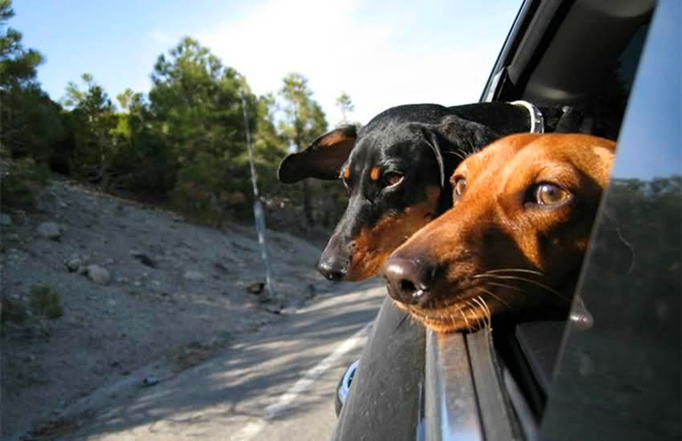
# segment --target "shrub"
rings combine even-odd
[[[26,322],[27,314],[26,309],[23,304],[15,301],[3,296],[1,303],[0,314],[0,322],[3,324],[10,322],[18,325],[22,325]]]
[[[45,186],[49,178],[49,170],[44,164],[37,164],[32,158],[25,158],[11,162],[8,170],[2,177],[2,182],[0,186],[0,197],[3,206],[22,208],[27,208],[35,205],[34,195],[37,190]]]
[[[39,283],[31,286],[29,304],[34,315],[41,316],[50,319],[57,319],[63,315],[63,310],[60,304],[60,296],[52,287],[46,284]]]

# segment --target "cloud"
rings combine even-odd
[[[159,31],[156,31],[152,32],[151,37],[154,42],[158,44],[167,45],[173,43],[174,41],[173,37],[167,33]]]
[[[499,49],[500,42],[479,41],[450,47],[431,47],[428,40],[412,41],[407,49],[400,42],[410,37],[411,15],[399,11],[367,17],[362,13],[364,6],[359,0],[266,0],[244,14],[198,36],[199,40],[230,65],[243,73],[256,93],[275,92],[281,88],[282,79],[288,72],[298,72],[307,77],[315,99],[322,104],[332,125],[342,118],[334,102],[343,90],[350,95],[355,105],[355,113],[350,117],[364,123],[377,113],[393,105],[416,102],[434,102],[449,105],[477,101]]]

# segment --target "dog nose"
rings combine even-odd
[[[317,266],[317,270],[328,280],[337,282],[342,281],[345,277],[347,273],[347,264],[346,262],[334,259],[330,259],[326,260],[321,260]]]
[[[408,259],[397,257],[391,257],[386,263],[384,267],[384,277],[387,282],[389,295],[394,299],[402,303],[415,305],[424,303],[427,299],[434,280],[434,272],[430,266]]]

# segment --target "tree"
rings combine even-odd
[[[25,49],[21,43],[22,35],[20,32],[7,26],[7,22],[15,15],[11,5],[11,0],[0,0],[0,84],[3,88],[8,89],[23,86],[34,81],[37,73],[37,68],[43,61],[43,57],[38,51],[31,49]]]
[[[316,138],[327,130],[327,122],[322,108],[312,97],[312,92],[308,87],[308,80],[299,73],[291,73],[283,79],[284,84],[279,94],[283,100],[284,119],[280,124],[280,131],[297,152],[306,148]],[[312,226],[314,222],[309,185],[306,179],[301,182],[302,190],[302,201],[304,213],[307,223]]]
[[[350,97],[346,92],[342,92],[340,96],[336,100],[336,104],[339,108],[342,114],[342,124],[348,124],[348,120],[347,118],[348,114],[354,111],[354,105]]]
[[[129,87],[125,91],[117,95],[116,98],[122,111],[127,114],[134,98],[135,94]]]
[[[14,16],[10,0],[0,0],[0,151],[4,154],[16,158],[28,156],[44,163],[50,156],[52,145],[65,134],[60,117],[60,109],[41,88],[36,79],[37,68],[43,61],[42,55],[34,49],[25,49],[21,42],[23,34],[7,25],[8,21]]]
[[[149,94],[150,108],[163,140],[169,150],[177,169],[177,179],[173,192],[173,198],[180,207],[200,215],[210,212],[211,199],[230,199],[219,195],[224,193],[237,192],[247,193],[250,185],[244,122],[240,91],[244,91],[250,109],[257,109],[256,98],[250,91],[246,79],[233,68],[224,66],[218,58],[195,40],[185,37],[166,55],[159,56],[152,75],[153,87]],[[253,131],[256,126],[256,111],[249,114],[249,123]]]
[[[103,188],[107,189],[114,174],[114,164],[118,161],[118,157],[125,154],[124,150],[129,149],[130,145],[121,133],[115,133],[118,123],[118,119],[114,106],[105,90],[95,82],[92,74],[84,73],[81,77],[84,88],[71,81],[66,85],[66,94],[62,100],[64,106],[71,109],[70,119],[74,140],[73,150],[71,159],[73,171],[80,177],[102,184]]]
[[[130,188],[142,195],[165,199],[175,183],[176,177],[176,162],[164,140],[156,120],[144,95],[140,93],[130,93],[128,88],[124,93],[117,96],[125,112],[119,115],[119,119],[125,120],[125,124],[120,123],[116,130],[127,131],[131,146],[131,154],[126,164],[128,168]],[[126,97],[126,106],[121,99],[122,95]]]
[[[287,154],[288,146],[287,138],[278,132],[276,121],[277,105],[276,100],[273,94],[267,94],[258,98],[256,108],[251,110],[256,112],[256,127],[252,137],[253,141],[254,157],[258,174],[260,190],[264,194],[274,189],[282,189],[276,178],[276,171],[280,161]]]

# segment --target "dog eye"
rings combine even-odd
[[[557,185],[545,183],[538,186],[535,195],[536,204],[550,206],[559,205],[569,200],[570,194]]]
[[[466,190],[466,187],[467,183],[465,178],[461,177],[454,179],[453,184],[454,199],[460,199]]]
[[[387,172],[384,176],[383,181],[384,179],[385,186],[388,187],[393,186],[399,183],[403,180],[403,175],[399,173],[395,172]]]

